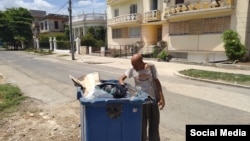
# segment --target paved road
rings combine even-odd
[[[179,70],[191,68],[229,72],[233,72],[249,74],[248,70],[225,69],[206,66],[190,65],[175,63],[157,62],[151,61],[155,63],[159,71],[160,79],[164,88],[164,92],[166,100],[166,108],[161,113],[161,133],[162,141],[185,141],[185,124],[250,124],[250,100],[249,89],[245,88],[210,83],[185,79],[184,79],[173,74]],[[17,52],[13,51],[9,52],[5,51],[0,51],[0,73],[4,74],[11,81],[18,85],[26,95],[40,100],[49,104],[61,103],[76,100],[75,95],[75,89],[68,77],[68,73],[77,76],[95,71],[99,72],[102,79],[116,79],[123,73],[130,63],[129,59],[112,58],[91,56],[76,56],[77,60],[72,61],[69,56],[60,57],[56,54],[51,56],[40,56],[23,52]]]

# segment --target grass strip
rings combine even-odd
[[[15,86],[11,84],[1,84],[0,87],[0,115],[3,115],[6,113],[14,111],[16,108],[21,102],[21,101],[25,99],[25,95],[24,97],[19,87]],[[0,117],[1,119],[1,116]]]
[[[185,75],[196,78],[206,79],[211,80],[222,81],[236,84],[240,84],[250,86],[250,75],[239,74],[233,73],[220,72],[210,71],[194,69],[189,69],[187,70],[179,71],[179,73]]]

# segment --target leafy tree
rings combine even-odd
[[[102,40],[97,40],[96,42],[96,46],[99,47],[105,46],[105,42]]]
[[[4,42],[7,42],[16,49],[22,44],[20,43],[24,41],[28,41],[32,40],[32,36],[31,25],[34,18],[32,16],[28,10],[20,7],[21,8],[10,8],[5,11],[6,12],[1,12],[0,17],[0,28],[3,28],[2,33],[0,36]],[[2,19],[4,18],[5,20]]]
[[[90,46],[95,47],[96,43],[96,41],[94,37],[91,33],[87,33],[84,37],[82,37],[81,41],[81,45]]]
[[[66,25],[65,24],[64,31],[65,38],[69,40],[70,39],[69,34],[70,32],[69,27],[70,26]]]
[[[238,33],[232,30],[226,30],[225,32],[224,30],[223,36],[224,46],[226,54],[229,60],[232,61],[239,60],[243,58],[246,53],[246,51],[247,51],[245,46],[240,42],[240,38]]]
[[[101,40],[105,42],[106,36],[106,30],[103,26],[99,26],[97,27],[90,27],[87,29],[87,33],[88,33],[92,34],[95,39],[97,40]]]
[[[5,42],[7,42],[12,41],[13,33],[12,33],[10,28],[9,27],[9,22],[7,18],[7,16],[5,12],[0,11],[0,32],[1,30],[0,35],[0,39]]]
[[[92,34],[93,35],[95,39],[100,40],[101,40],[105,41],[106,33],[106,31],[104,27],[100,26],[96,27],[90,27],[87,31],[87,32]]]

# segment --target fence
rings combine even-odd
[[[105,55],[106,53],[106,56],[115,57],[126,57],[131,56],[137,53],[138,53],[138,52],[140,48],[141,47],[138,47],[134,45],[114,45],[109,47],[108,46],[108,50],[107,48]]]
[[[107,50],[106,51],[106,56],[115,57],[125,57],[131,56],[137,53],[139,53],[143,55],[144,57],[153,58],[151,57],[156,58],[157,54],[159,54],[163,49],[162,47],[156,46],[143,47],[139,47],[135,45],[112,45],[114,46],[109,46]]]
[[[53,39],[50,37],[49,41],[41,41],[41,42],[37,39],[33,42],[35,42],[34,44],[34,48],[38,49],[42,49],[54,51],[61,50],[70,50],[70,42],[68,41],[57,41],[55,37]]]

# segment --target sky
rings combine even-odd
[[[68,10],[69,4],[69,0],[0,0],[0,11],[4,11],[8,8],[16,8],[21,7],[25,8],[29,10],[42,10],[47,12],[47,14],[51,13],[56,14],[62,14],[67,15],[69,14]],[[108,0],[71,0],[72,2],[72,15],[75,16],[84,13],[93,13],[91,12],[100,13],[104,13],[106,10],[106,1]]]

